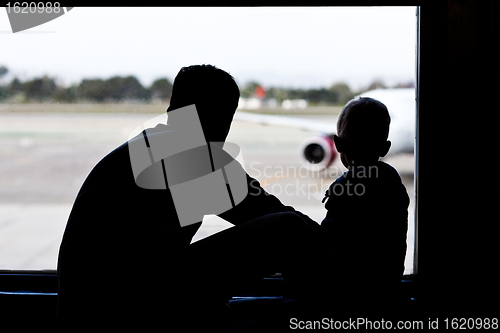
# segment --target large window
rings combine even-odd
[[[287,8],[77,8],[58,18],[33,29],[11,34],[7,14],[0,14],[2,59],[0,70],[0,269],[56,269],[58,251],[65,225],[78,190],[95,164],[110,151],[124,142],[136,127],[165,111],[171,82],[181,67],[194,64],[213,64],[231,73],[239,84],[242,95],[239,112],[289,117],[330,125],[334,132],[337,114],[348,99],[370,90],[412,88],[415,83],[415,65],[416,19],[414,7],[331,8],[327,7]],[[266,126],[236,117],[227,141],[240,145],[246,171],[259,180],[266,190],[321,223],[326,211],[321,201],[327,188],[345,169],[337,158],[327,169],[313,170],[301,161],[305,140],[325,132],[297,128],[277,122]],[[413,273],[414,231],[414,153],[403,150],[384,159],[398,170],[410,196],[408,243],[405,274]],[[216,217],[208,216],[195,238],[200,239],[231,225]],[[409,119],[415,119],[414,105],[410,109]],[[414,131],[414,121],[402,129]]]

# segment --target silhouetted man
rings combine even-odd
[[[245,174],[249,193],[244,200],[219,216],[237,226],[190,245],[191,241],[202,221],[181,228],[170,188],[153,190],[138,186],[131,166],[128,141],[104,157],[89,174],[78,194],[69,218],[59,252],[58,269],[59,292],[58,321],[63,328],[87,326],[128,327],[135,325],[156,327],[180,316],[179,312],[196,317],[198,310],[229,297],[233,286],[238,281],[295,268],[304,271],[311,260],[307,255],[322,250],[311,241],[316,233],[314,223],[291,207],[284,206],[277,198],[265,192],[257,181]],[[206,142],[222,142],[226,140],[239,98],[239,90],[233,78],[225,71],[209,65],[183,67],[175,79],[168,113],[195,104]],[[169,120],[167,125],[160,124],[155,128],[156,132],[176,130]],[[190,311],[189,304],[183,303],[188,298],[193,305]],[[136,137],[142,140],[143,132]],[[201,302],[193,298],[198,295]]]

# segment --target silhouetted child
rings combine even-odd
[[[406,246],[408,195],[399,175],[394,168],[378,159],[388,153],[391,144],[388,140],[390,117],[386,106],[379,101],[369,98],[358,98],[348,102],[339,115],[334,141],[344,166],[349,169],[331,185],[325,195],[327,213],[321,225],[331,233],[333,249],[347,265],[347,274],[352,276],[353,286],[359,291],[358,296],[369,298],[385,298],[400,284],[404,270]]]

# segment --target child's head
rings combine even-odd
[[[340,153],[343,164],[349,168],[355,165],[375,164],[379,158],[386,155],[390,147],[390,141],[387,140],[389,132],[390,118],[387,108],[384,104],[377,100],[371,98],[361,97],[349,101],[340,113],[337,123],[337,134],[334,138],[337,149]]]

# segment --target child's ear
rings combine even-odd
[[[384,157],[388,152],[391,146],[391,141],[388,140],[382,145],[379,157]]]
[[[336,148],[339,153],[341,153],[343,150],[343,146],[342,146],[343,144],[341,138],[336,135],[334,135],[333,138],[335,145]]]

